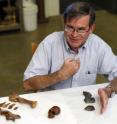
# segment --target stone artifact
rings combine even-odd
[[[84,101],[86,103],[95,103],[95,99],[96,98],[92,97],[92,94],[86,91],[83,91],[83,95],[85,96]]]
[[[95,109],[96,108],[92,105],[88,105],[88,106],[84,108],[85,110],[90,111],[94,111]]]

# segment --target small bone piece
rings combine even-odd
[[[19,107],[15,107],[14,110],[17,110],[18,108]]]
[[[15,105],[16,104],[13,104],[9,105],[8,109],[12,109]]]
[[[6,118],[6,120],[10,120],[15,121],[15,119],[17,119],[21,118],[21,116],[16,114],[13,114],[12,112],[5,110],[0,109],[0,115],[4,115]]]
[[[37,101],[33,101],[25,99],[21,97],[17,94],[16,93],[12,93],[9,97],[9,100],[13,102],[15,102],[24,103],[29,105],[33,108],[35,108],[37,105]]]
[[[10,103],[6,103],[1,107],[6,108],[10,105]]]
[[[5,106],[3,105],[7,103],[5,102],[1,103],[0,102],[0,107],[1,107]]]

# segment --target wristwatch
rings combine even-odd
[[[110,84],[106,86],[106,88],[110,88],[111,92],[110,96],[108,97],[112,98],[116,93],[113,89],[112,85]]]

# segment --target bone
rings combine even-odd
[[[2,102],[1,104],[0,102],[0,107],[3,107],[6,103],[7,102]]]
[[[10,120],[15,121],[15,119],[17,119],[21,118],[21,116],[16,114],[13,114],[12,112],[5,110],[0,109],[0,115],[4,115],[6,118],[6,120]]]
[[[8,109],[12,109],[15,105],[16,104],[13,104],[9,105]]]
[[[16,93],[12,93],[9,97],[9,100],[13,102],[17,102],[26,104],[30,105],[31,108],[35,108],[37,105],[37,101],[33,101],[25,99],[21,97]]]
[[[6,108],[10,105],[10,103],[6,103],[1,107]]]
[[[19,107],[15,107],[14,110],[17,110],[18,108]]]

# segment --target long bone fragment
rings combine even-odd
[[[9,100],[13,102],[17,102],[26,104],[30,105],[31,108],[35,108],[37,105],[37,101],[33,101],[25,99],[21,97],[16,93],[15,92],[13,93],[9,96]]]

